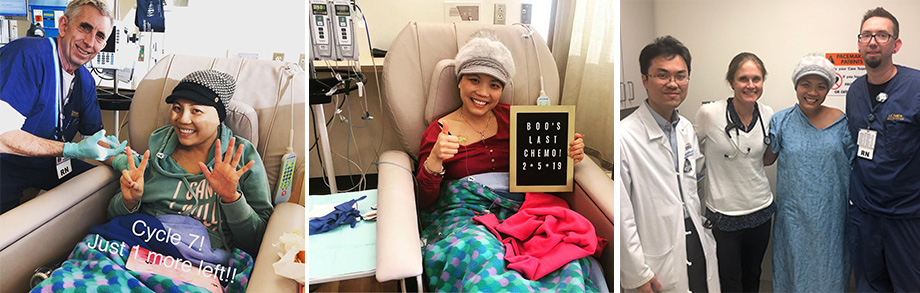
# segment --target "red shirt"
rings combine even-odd
[[[434,203],[440,193],[440,185],[443,179],[458,179],[471,175],[492,172],[508,172],[510,161],[509,153],[510,133],[510,105],[499,103],[492,110],[497,122],[498,130],[496,134],[481,141],[466,145],[461,145],[458,152],[454,157],[446,160],[442,164],[446,172],[444,178],[435,177],[425,170],[424,164],[428,157],[442,128],[436,123],[441,117],[433,121],[426,130],[421,141],[419,157],[419,171],[416,177],[419,189],[419,203],[422,208],[427,207]]]

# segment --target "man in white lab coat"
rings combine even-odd
[[[697,138],[691,123],[675,111],[687,96],[691,60],[689,50],[673,37],[665,35],[647,46],[639,53],[643,84],[649,94],[646,103],[621,122],[619,178],[621,210],[620,216],[621,286],[628,291],[651,292],[720,292],[716,254],[716,244],[710,229],[703,226],[705,220],[697,192],[698,172],[703,165]]]

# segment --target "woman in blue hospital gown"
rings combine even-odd
[[[795,70],[793,76],[798,103],[775,114],[770,122],[771,150],[765,157],[765,164],[770,164],[778,158],[777,177],[777,208],[774,225],[773,260],[773,288],[775,292],[845,292],[848,284],[850,267],[846,248],[845,229],[850,163],[855,154],[855,145],[847,129],[847,116],[838,109],[822,105],[835,77],[833,65],[822,56],[810,55],[802,58]]]

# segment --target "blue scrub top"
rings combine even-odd
[[[868,128],[877,131],[873,160],[869,160],[858,157],[854,160],[850,184],[850,200],[860,209],[894,218],[920,218],[920,149],[920,70],[897,65],[897,74],[892,78],[884,92],[888,94],[888,100],[873,107],[869,95],[866,75],[859,77],[849,88],[846,98],[846,112],[849,118],[848,129],[853,139],[857,139],[859,130]],[[869,114],[874,114],[874,119],[870,121]]]
[[[22,115],[27,117],[21,129],[41,138],[61,140],[55,136],[55,126],[58,122],[56,118],[57,80],[61,74],[55,65],[55,51],[49,39],[27,37],[17,39],[0,49],[0,99],[8,103]],[[71,141],[78,131],[85,135],[91,135],[103,128],[100,111],[96,97],[95,81],[88,70],[83,66],[74,72],[74,82],[69,101],[64,107],[63,134],[63,141]],[[3,163],[12,163],[25,167],[35,167],[46,164],[49,160],[53,162],[54,158],[28,158],[7,154],[2,154]]]

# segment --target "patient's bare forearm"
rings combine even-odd
[[[0,134],[0,153],[6,153],[30,157],[62,156],[64,143],[57,141],[40,138],[22,130],[11,130]]]

